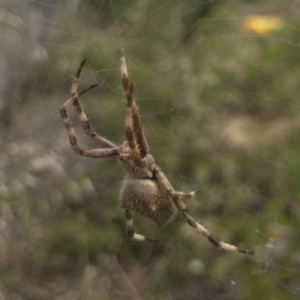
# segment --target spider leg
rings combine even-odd
[[[165,175],[156,164],[153,164],[151,168],[152,171],[155,178],[156,177],[157,178],[161,188],[164,191],[172,197],[178,197],[179,199],[186,198],[192,198],[196,196],[196,195],[200,190],[201,189],[194,190],[196,191],[186,192],[175,191],[168,179],[167,179]],[[158,177],[156,176],[159,175]]]
[[[79,147],[79,154],[86,157],[97,158],[101,158],[114,156],[119,155],[119,148],[113,148],[95,149],[80,149]]]
[[[225,250],[238,252],[246,254],[254,254],[254,251],[241,248],[231,244],[223,242],[214,236],[203,226],[199,223],[192,217],[188,214],[187,209],[184,203],[177,197],[172,197],[173,200],[177,208],[180,212],[188,224],[199,232],[214,246],[220,249],[224,249]]]
[[[168,194],[172,197],[178,197],[179,199],[186,198],[192,198],[196,196],[196,195],[200,190],[201,189],[197,189],[197,190],[186,193],[187,192],[172,191],[171,189]]]
[[[67,115],[66,108],[72,104],[74,100],[92,88],[93,88],[97,85],[93,85],[89,87],[78,93],[77,93],[66,101],[63,105],[60,110],[60,115],[63,121],[63,123],[67,131],[70,143],[75,152],[83,156],[91,157],[95,158],[99,158],[112,156],[119,155],[119,149],[118,147],[112,148],[110,147],[106,149],[94,149],[86,150],[79,147],[78,144],[74,131],[71,125]]]
[[[246,254],[254,254],[254,251],[241,248],[237,247],[237,246],[226,243],[213,236],[209,231],[188,214],[186,205],[180,200],[181,193],[175,191],[167,178],[157,165],[153,164],[152,166],[152,170],[155,174],[160,186],[165,192],[169,193],[174,203],[178,210],[182,215],[187,223],[193,228],[199,232],[214,246],[220,249],[224,249],[225,250],[238,252]]]
[[[132,125],[131,125],[133,133],[136,140],[137,147],[140,155],[142,158],[146,156],[149,151],[146,139],[141,125],[139,112],[132,94],[133,94],[133,85],[129,80],[127,68],[125,56],[125,52],[124,45],[121,45],[121,70],[122,82],[127,101],[126,128],[131,121]],[[131,136],[126,134],[129,145],[130,143]],[[132,120],[129,122],[127,119],[129,118]]]
[[[158,242],[159,240],[157,239],[149,238],[139,234],[135,233],[133,227],[133,219],[131,214],[129,210],[127,209],[123,210],[125,211],[126,223],[126,227],[127,233],[129,237],[135,240],[141,241]]]
[[[94,132],[91,131],[89,123],[86,115],[82,109],[79,103],[78,97],[77,97],[73,99],[72,103],[78,116],[80,122],[82,127],[86,134],[94,139],[97,143],[103,147],[110,148],[116,148],[117,146],[103,137],[101,137],[98,133]],[[71,97],[74,97],[77,93],[79,78],[83,68],[86,62],[85,58],[81,63],[75,74],[71,89]]]

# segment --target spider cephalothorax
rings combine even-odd
[[[137,165],[132,154],[128,145],[128,142],[125,142],[120,146],[119,151],[119,157],[118,157],[123,167],[125,168],[127,175],[135,178],[144,179],[149,179],[153,178],[153,174],[151,170],[151,165],[155,163],[154,157],[152,155],[148,154],[143,158],[141,160],[142,166]]]
[[[239,252],[252,255],[254,251],[243,249],[221,241],[217,238],[211,235],[209,231],[188,214],[186,206],[182,201],[183,198],[189,198],[194,197],[199,190],[186,193],[177,191],[173,188],[166,176],[156,164],[153,156],[149,154],[149,150],[145,136],[141,125],[139,113],[133,97],[133,85],[129,80],[126,63],[124,47],[122,45],[121,50],[121,72],[122,82],[127,102],[125,125],[126,127],[126,139],[121,146],[116,145],[98,134],[91,131],[88,120],[79,103],[78,97],[98,85],[94,84],[79,92],[77,90],[79,77],[85,63],[85,59],[80,65],[75,75],[71,90],[71,96],[63,105],[60,110],[60,114],[68,134],[70,143],[75,152],[83,156],[95,158],[101,158],[115,156],[119,159],[126,172],[122,185],[120,193],[121,208],[124,210],[126,219],[127,231],[130,238],[141,241],[155,241],[155,240],[136,233],[133,228],[133,221],[131,211],[138,213],[153,221],[160,226],[172,217],[176,211],[179,211],[188,224],[199,232],[212,244],[220,249]],[[77,140],[67,115],[66,108],[71,105],[73,105],[78,115],[82,127],[86,134],[92,138],[100,145],[100,149],[83,149],[78,146]]]

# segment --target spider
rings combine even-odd
[[[78,81],[86,60],[82,61],[75,75],[71,89],[70,97],[62,106],[60,110],[60,115],[67,132],[71,146],[76,153],[85,157],[100,158],[115,156],[118,158],[125,170],[126,174],[121,186],[120,195],[121,208],[124,210],[126,221],[126,229],[128,236],[132,239],[140,241],[159,241],[134,232],[132,213],[133,211],[153,221],[160,227],[178,211],[189,225],[204,236],[212,245],[220,249],[239,252],[246,254],[254,254],[254,251],[240,248],[236,246],[222,241],[215,237],[203,226],[199,223],[188,213],[187,206],[183,203],[182,199],[195,197],[199,190],[186,193],[178,191],[174,189],[166,176],[155,162],[154,158],[149,152],[149,148],[141,125],[140,116],[133,95],[133,84],[129,80],[125,56],[125,50],[122,44],[120,57],[121,63],[121,73],[122,83],[127,102],[125,124],[125,132],[126,140],[119,146],[113,143],[97,133],[92,131],[87,118],[79,103],[77,98],[98,85],[94,84],[78,92]],[[68,118],[66,110],[70,105],[73,105],[83,129],[87,135],[100,145],[100,149],[86,149],[79,147],[76,136]]]

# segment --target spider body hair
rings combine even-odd
[[[140,168],[134,163],[133,159],[130,155],[130,150],[127,142],[124,142],[120,147],[120,152],[119,159],[126,172],[125,177],[121,184],[120,196],[121,206],[122,209],[133,211],[153,221],[159,226],[161,226],[174,215],[176,211],[176,207],[170,196],[161,189],[157,180],[153,175],[151,167],[155,162],[153,155],[147,154],[142,160],[144,167]]]
[[[168,194],[163,193],[160,189],[157,179],[153,178],[142,179],[131,177],[127,175],[123,181],[120,193],[121,208],[136,212],[141,215],[155,222],[159,226],[161,226],[174,215],[176,211],[176,207],[171,198]]]

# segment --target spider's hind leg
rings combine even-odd
[[[182,215],[185,220],[191,227],[195,229],[200,233],[214,246],[220,249],[238,252],[246,254],[254,254],[254,251],[238,247],[234,245],[227,243],[224,242],[219,239],[211,234],[206,228],[196,221],[193,217],[188,214],[187,209],[185,205],[179,198],[175,197],[174,196],[173,200],[177,208]]]
[[[157,239],[149,238],[139,234],[135,233],[133,227],[133,220],[131,212],[127,209],[125,209],[126,225],[126,229],[128,236],[132,239],[140,241],[156,242],[160,241]]]
[[[165,175],[160,169],[157,165],[153,164],[151,167],[152,172],[154,173],[162,190],[163,190],[170,195],[175,205],[185,220],[188,224],[190,226],[195,229],[200,233],[214,246],[220,249],[224,249],[225,250],[238,252],[246,254],[254,254],[254,251],[241,248],[237,247],[237,246],[226,243],[220,240],[211,234],[206,228],[196,221],[193,217],[189,215],[186,205],[180,200],[185,194],[186,196],[190,193],[184,193],[175,191],[171,184]],[[191,197],[197,192],[192,192]]]

